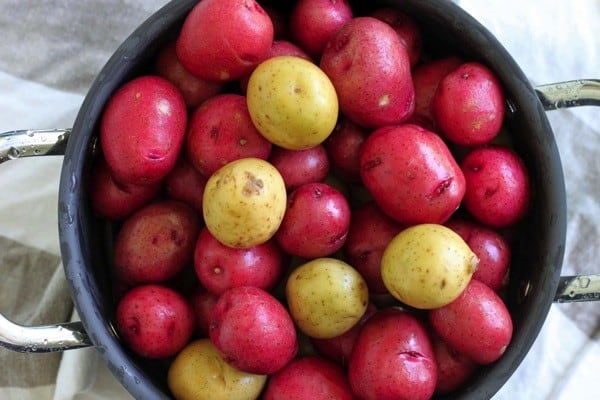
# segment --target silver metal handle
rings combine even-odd
[[[0,346],[19,352],[54,352],[93,346],[80,322],[62,323],[44,326],[27,327],[12,322],[0,312]],[[63,155],[71,129],[49,129],[47,130],[22,130],[0,133],[0,163],[17,158],[34,156],[51,155]]]
[[[600,80],[596,79],[582,79],[537,86],[535,90],[545,109],[549,111],[558,109],[583,106],[600,106]],[[564,276],[560,278],[559,285],[553,301],[560,303],[591,301],[600,301],[600,274],[590,274],[592,275]]]

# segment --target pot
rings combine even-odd
[[[494,36],[476,20],[450,1],[390,0],[377,3],[399,7],[417,18],[423,29],[427,43],[436,43],[429,51],[442,53],[450,49],[468,59],[481,61],[492,68],[505,88],[508,105],[506,128],[516,149],[522,156],[531,174],[534,208],[520,228],[520,233],[528,241],[519,241],[514,249],[507,298],[514,322],[514,335],[510,345],[500,360],[481,369],[461,391],[452,394],[452,399],[483,399],[492,397],[511,376],[532,346],[553,302],[600,300],[600,275],[561,277],[566,231],[566,196],[561,160],[545,111],[557,108],[600,104],[600,80],[582,80],[532,87],[521,69]],[[94,81],[80,109],[72,129],[33,130],[8,132],[0,135],[0,162],[19,157],[55,154],[64,154],[59,191],[59,234],[64,270],[81,322],[59,324],[42,327],[24,327],[13,323],[0,315],[0,344],[15,351],[32,352],[58,351],[93,346],[99,351],[111,371],[134,397],[142,399],[170,399],[166,381],[166,363],[143,360],[130,352],[122,344],[114,327],[114,308],[110,280],[111,245],[116,227],[94,216],[86,189],[92,161],[98,149],[97,128],[103,108],[112,92],[129,79],[144,72],[149,61],[165,43],[176,35],[186,14],[196,4],[195,0],[177,0],[168,4],[143,23],[116,51]],[[357,7],[364,7],[364,3],[355,2]]]

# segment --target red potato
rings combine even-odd
[[[274,36],[274,28],[270,17],[260,5],[255,0],[203,0],[192,9],[185,19],[177,40],[176,47],[177,56],[184,67],[193,74],[203,79],[223,82],[232,81],[246,74],[262,60],[271,46]]]
[[[332,167],[339,176],[346,181],[358,183],[360,180],[360,173],[359,158],[360,148],[370,132],[356,124],[344,116],[340,116],[334,130],[324,143]]]
[[[511,249],[509,243],[500,233],[481,224],[476,222],[458,218],[451,218],[445,225],[460,235],[479,259],[478,267],[473,276],[473,278],[483,282],[497,292],[501,291],[505,287],[508,282],[508,275],[511,256]]]
[[[330,78],[338,94],[340,111],[356,123],[366,128],[372,129],[406,121],[414,111],[414,89],[411,76],[409,57],[396,32],[388,24],[373,17],[355,17],[341,28],[324,49],[320,62],[320,67]]]
[[[434,392],[437,379],[437,368],[432,345],[424,324],[411,314],[397,308],[389,308],[380,311],[371,317],[364,325],[354,346],[348,366],[348,377],[352,388],[357,397],[364,400],[409,400],[429,399]]]
[[[183,144],[187,123],[187,110],[183,97],[175,86],[165,79],[157,76],[146,75],[134,79],[124,84],[111,96],[103,111],[100,128],[100,142],[103,153],[114,179],[124,184],[148,185],[162,180],[169,172],[176,162]]]
[[[297,43],[308,53],[317,58],[321,55],[328,41],[349,21],[353,18],[353,13],[350,4],[345,0],[332,1],[330,0],[299,0],[295,4],[291,12],[289,21],[290,31],[293,41]]]
[[[489,364],[499,359],[505,351],[511,340],[513,328],[512,320],[509,312],[502,300],[493,290],[483,283],[473,279],[457,299],[448,305],[429,311],[429,321],[434,331],[450,346],[479,364]]]
[[[266,160],[272,149],[272,144],[257,131],[249,115],[245,96],[229,93],[225,93],[213,97],[205,102],[192,113],[187,134],[186,145],[188,158],[201,174],[208,178],[217,170],[224,165],[235,160],[252,157]]]
[[[242,286],[254,286],[269,291],[275,286],[282,273],[284,257],[280,249],[273,240],[252,247],[240,249],[222,245],[205,227],[199,235],[194,252],[194,267],[200,283],[211,293],[218,295],[233,287]]]
[[[444,223],[461,204],[465,191],[465,177],[446,145],[439,136],[416,125],[404,124],[405,125],[383,127],[372,133],[363,144],[360,156],[361,177],[365,185],[382,211],[400,223],[409,225],[421,223]]]
[[[383,252],[391,240],[402,230],[403,226],[382,212],[375,202],[371,201],[352,211],[349,231],[344,247],[344,254],[349,264],[359,271],[367,283],[370,293],[375,294],[389,293],[381,277],[381,260]]]
[[[192,308],[195,319],[195,332],[198,337],[204,338],[208,337],[210,318],[210,314],[219,297],[216,295],[208,291],[201,285],[196,285],[188,296],[188,301]]]
[[[167,282],[181,272],[185,266],[192,262],[194,248],[200,229],[200,218],[197,212],[182,202],[166,200],[152,203],[137,211],[125,220],[115,239],[114,248],[114,270],[117,278],[128,284],[151,283]]]
[[[466,190],[464,198],[464,206],[477,220],[486,225],[497,228],[507,227],[516,223],[522,219],[529,210],[531,195],[530,181],[527,169],[523,161],[515,151],[507,147],[494,145],[474,149],[467,154],[460,164],[466,180]]]
[[[167,198],[181,201],[192,207],[201,213],[202,211],[202,199],[207,178],[202,175],[191,163],[187,157],[187,152],[183,150],[178,160],[173,168],[164,180],[164,184],[165,194]]]
[[[435,394],[447,394],[461,387],[475,372],[478,366],[469,358],[453,349],[436,334],[432,334],[431,337],[438,373]]]
[[[468,147],[472,147],[488,143],[498,135],[503,124],[505,112],[505,100],[501,83],[489,68],[479,62],[468,62],[461,65],[448,74],[440,81],[433,98],[432,105],[435,120],[446,138],[456,144]]]
[[[117,329],[122,339],[135,353],[146,358],[157,359],[167,358],[176,354],[188,343],[192,336],[194,329],[194,317],[192,309],[184,297],[175,290],[159,285],[142,285],[133,288],[124,295],[118,304],[116,314],[116,321]]]
[[[269,16],[272,22],[274,31],[274,41],[283,40],[289,37],[289,23],[287,15],[283,13],[280,9],[274,7],[266,4],[262,4],[263,9]]]
[[[298,349],[298,341],[294,324],[288,312],[280,302],[264,290],[254,287],[236,287],[228,290],[222,294],[211,312],[209,330],[209,336],[214,345],[222,355],[225,361],[238,370],[255,374],[272,374],[280,370],[294,358]]]
[[[158,75],[168,80],[176,86],[182,95],[188,108],[193,109],[209,98],[220,93],[224,90],[224,86],[221,82],[209,81],[200,78],[194,75],[184,68],[177,57],[175,40],[166,45],[159,53],[155,62],[155,70]]]
[[[348,233],[350,222],[350,207],[347,200],[339,191],[324,183],[309,183],[301,186],[290,193],[286,211],[282,222],[275,236],[277,242],[286,253],[307,259],[327,256],[334,253],[344,245]]]
[[[281,370],[270,377],[262,397],[263,400],[355,400],[344,370],[341,366],[323,358],[309,355],[295,359]]]
[[[419,124],[428,124],[424,127],[430,127],[437,131],[437,125],[433,114],[432,101],[440,81],[447,75],[463,63],[463,60],[457,56],[449,56],[443,58],[435,59],[416,66],[412,71],[412,76],[415,93],[415,110],[411,120],[415,121],[420,120]]]
[[[423,49],[423,43],[421,29],[416,20],[409,15],[391,7],[384,7],[375,10],[369,15],[390,25],[395,30],[408,53],[411,67],[414,67],[420,60]]]
[[[327,177],[330,167],[329,159],[326,151],[323,145],[319,145],[305,150],[290,150],[278,147],[274,147],[269,158],[269,162],[276,167],[281,174],[287,190],[292,191],[303,184],[323,181]]]
[[[103,158],[98,158],[95,163],[92,169],[90,181],[90,195],[92,207],[95,212],[104,218],[114,221],[120,221],[127,217],[152,200],[160,190],[162,186],[162,181],[147,185],[130,185],[122,184],[114,180],[108,166]]]
[[[369,303],[365,312],[357,324],[354,325],[351,329],[340,335],[329,339],[324,339],[310,338],[313,347],[320,355],[345,367],[347,367],[354,345],[363,326],[369,318],[375,314],[378,309],[373,303]]]

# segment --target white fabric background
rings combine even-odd
[[[0,67],[0,132],[16,129],[67,127],[71,126],[90,80],[117,45],[138,24],[165,1],[104,1],[100,2],[54,1],[48,9],[47,19],[68,29],[73,23],[64,10],[69,7],[93,6],[106,12],[98,18],[114,17],[120,24],[94,22],[93,27],[103,27],[106,31],[87,32],[85,38],[97,46],[88,49],[88,72],[70,68],[66,60],[54,60],[48,64],[48,71],[32,70],[15,64],[28,62],[23,55],[35,50],[36,41],[20,42],[5,36],[0,41],[4,51]],[[579,78],[600,78],[600,0],[534,0],[530,1],[504,0],[459,0],[459,4],[489,28],[507,48],[535,85]],[[538,339],[518,370],[494,398],[498,400],[519,399],[588,400],[600,398],[600,308],[598,303],[553,305]],[[597,108],[589,107],[548,112],[563,160],[567,183],[569,225],[564,274],[599,272],[597,262],[600,258],[600,201],[600,156],[600,127]],[[0,235],[58,256],[57,215],[58,180],[61,158],[42,158],[11,161],[0,166]],[[130,398],[107,370],[94,349],[64,352],[55,383],[40,387],[0,388],[0,399],[50,399],[59,400],[126,399]],[[0,12],[5,14],[22,2],[0,3]],[[14,59],[6,59],[7,49],[13,49]],[[125,6],[128,11],[127,17],[119,11]],[[9,26],[0,26],[5,31],[11,31]],[[73,57],[63,50],[63,57]]]

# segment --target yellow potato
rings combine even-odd
[[[458,297],[470,281],[473,274],[477,267],[479,260],[460,236],[450,229],[442,225],[434,224],[421,224],[404,229],[390,242],[384,251],[381,262],[381,273],[384,284],[392,295],[402,302],[410,306],[421,309],[431,309],[441,307],[451,302]]]
[[[225,362],[209,339],[199,339],[188,344],[176,357],[170,366],[168,372],[168,385],[176,400],[253,400],[258,398],[267,380],[267,375],[257,375],[244,372],[235,369]]]
[[[335,337],[347,331],[358,322],[366,310],[368,302],[368,289],[366,283],[360,274],[351,266],[340,260],[332,258],[317,258],[301,265],[292,271],[287,281],[285,291],[290,314],[300,330],[310,337],[323,339]]]
[[[268,241],[275,233],[279,227],[286,209],[287,196],[284,181],[277,169],[265,160],[254,158],[244,158],[228,163],[218,170],[209,178],[206,184],[203,197],[203,216],[207,228],[217,240],[230,247],[241,248],[251,247]]]
[[[260,133],[271,142],[281,147],[292,150],[306,149],[322,143],[332,132],[336,124],[338,116],[338,98],[332,83],[324,72],[315,64],[302,58],[290,56],[279,56],[264,60],[251,74],[248,84],[246,94],[248,108],[252,121]]]

